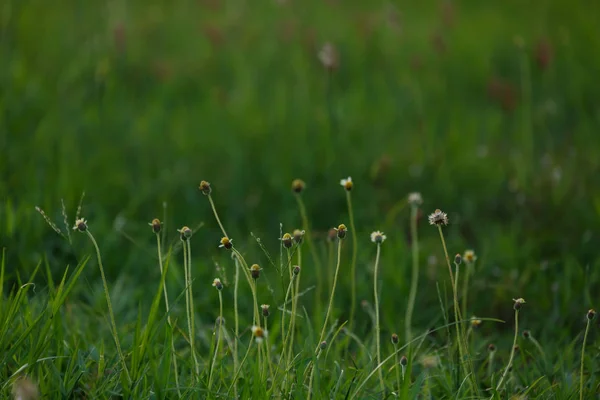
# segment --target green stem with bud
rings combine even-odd
[[[592,319],[593,318],[587,318],[587,323],[584,335],[581,354],[580,373],[580,400],[583,400],[584,374],[584,366],[585,350],[588,334]]]
[[[354,216],[351,198],[351,191],[346,190],[347,205],[348,209],[350,223],[350,227],[352,238],[352,248],[351,271],[351,307],[349,316],[348,327],[349,331],[353,329],[353,325],[355,313],[356,305],[356,276],[357,246],[357,234],[354,220]]]
[[[496,388],[496,392],[497,391],[501,390],[507,375],[512,366],[514,358],[518,335],[518,319],[519,311],[518,308],[515,312],[515,331],[513,343],[508,363],[498,384]]]

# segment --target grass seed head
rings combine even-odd
[[[152,220],[152,221],[149,225],[151,226],[154,233],[158,233],[161,231],[162,225],[160,220],[156,218]]]
[[[298,194],[300,194],[305,188],[305,183],[303,180],[299,179],[295,179],[292,183],[292,191]]]
[[[290,233],[286,233],[282,236],[281,240],[284,247],[289,249],[290,248],[293,246],[293,240],[292,235],[288,234]]]
[[[443,212],[439,209],[437,209],[431,214],[430,214],[428,218],[430,225],[448,225],[448,219],[447,214]]]
[[[199,186],[199,190],[205,195],[207,196],[211,194],[212,190],[210,183],[204,180],[202,180]]]
[[[250,270],[252,278],[256,280],[257,279],[260,277],[260,273],[261,269],[259,265],[257,264],[253,264],[250,268]]]
[[[219,247],[222,248],[224,248],[228,250],[230,250],[233,246],[232,241],[234,240],[227,237],[222,237],[221,241],[220,239],[220,243]]]
[[[345,224],[340,224],[337,228],[333,228],[336,230],[337,236],[340,239],[344,239],[346,236],[347,232],[347,228]]]
[[[88,227],[87,222],[84,218],[80,218],[75,221],[75,224],[73,228],[74,230],[78,230],[79,232],[83,232],[87,231]]]
[[[348,178],[340,180],[340,185],[343,186],[346,191],[351,191],[353,188],[353,182],[351,177],[349,176]]]

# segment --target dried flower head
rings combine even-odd
[[[185,226],[178,230],[178,231],[180,234],[180,238],[182,241],[186,241],[190,239],[192,235],[192,231],[189,227]]]
[[[305,188],[305,183],[303,180],[299,179],[295,179],[292,183],[292,188],[293,192],[297,193],[301,193]]]
[[[494,352],[496,351],[496,346],[492,343],[491,342],[488,346],[488,351],[493,353]]]
[[[156,218],[149,223],[150,227],[151,226],[154,233],[158,233],[161,231],[162,225],[160,220]]]
[[[448,219],[447,214],[443,212],[439,209],[435,209],[434,213],[430,214],[428,218],[429,220],[430,225],[448,225]]]
[[[462,262],[462,256],[460,254],[456,254],[455,257],[454,262],[457,266],[461,264]]]
[[[420,193],[418,192],[413,192],[408,194],[408,204],[412,206],[418,206],[422,204],[422,197]]]
[[[380,231],[375,231],[370,234],[371,240],[374,243],[380,244],[384,242],[387,238],[387,236]]]
[[[592,320],[594,319],[596,315],[596,311],[594,309],[590,309],[587,313],[587,319],[591,321]]]
[[[219,246],[220,248],[224,248],[228,250],[232,248],[233,246],[232,241],[234,240],[227,237],[222,237],[221,241],[220,239],[220,244]]]
[[[222,290],[223,286],[223,285],[220,279],[219,278],[215,278],[213,281],[212,286],[216,288],[218,291]]]
[[[474,251],[472,250],[466,250],[463,255],[463,258],[467,264],[473,264],[477,259],[477,257]]]
[[[399,338],[397,334],[395,333],[394,332],[391,336],[391,342],[394,344],[398,344],[399,342]]]
[[[517,299],[513,299],[514,303],[514,309],[519,311],[522,306],[522,305],[526,303],[524,299],[523,298],[519,298]]]
[[[296,264],[293,268],[293,275],[295,276],[299,275],[301,271],[301,267],[297,265]]]
[[[305,231],[303,230],[295,229],[293,232],[293,238],[296,244],[300,245],[303,241],[305,233]]]
[[[88,230],[87,222],[84,218],[80,218],[75,221],[75,226],[74,224],[73,230],[77,230],[81,232],[84,232]]]
[[[351,179],[350,175],[347,179],[341,179],[340,181],[340,185],[344,187],[346,191],[351,191],[353,187],[352,177]]]
[[[204,180],[202,180],[199,186],[199,190],[205,195],[207,196],[211,194],[212,190],[210,183]]]
[[[327,240],[331,242],[335,240],[337,236],[337,232],[335,228],[330,228],[328,232]]]
[[[334,46],[334,45],[328,42],[323,45],[322,49],[318,52],[318,57],[322,64],[326,69],[331,71],[337,69],[339,65],[339,57],[337,51]]]
[[[482,324],[482,320],[476,317],[477,316],[472,316],[470,320],[471,326],[476,329],[477,328]]]
[[[403,355],[400,360],[400,364],[403,366],[407,366],[408,362],[408,361],[407,357]]]
[[[271,307],[267,304],[262,304],[261,307],[261,309],[263,317],[269,317],[270,313],[269,308]]]
[[[258,264],[254,264],[250,267],[250,271],[252,278],[256,280],[257,279],[260,277],[260,273],[261,269],[259,265]]]
[[[291,248],[293,244],[293,240],[292,236],[288,233],[285,233],[282,237],[281,239],[282,243],[285,248]]]
[[[333,228],[336,230],[337,236],[340,239],[344,239],[346,236],[347,232],[347,228],[345,224],[340,224],[337,228]]]
[[[327,347],[327,343],[326,341],[322,341],[319,346],[321,350],[323,350]]]
[[[268,335],[268,332],[259,326],[252,326],[251,330],[257,344],[258,343],[262,343],[264,339],[266,339]]]

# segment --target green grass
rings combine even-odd
[[[177,398],[170,339],[174,340],[182,397],[208,397],[209,368],[214,356],[219,297],[211,282],[221,278],[225,324],[210,389],[224,397],[234,380],[233,344],[237,342],[240,363],[247,351],[254,311],[253,296],[243,273],[239,281],[239,339],[234,334],[234,260],[218,243],[223,235],[206,198],[196,189],[201,179],[209,180],[222,223],[247,263],[263,267],[257,283],[257,304],[270,304],[269,333],[272,366],[296,398],[306,398],[309,374],[325,315],[336,258],[336,244],[327,242],[328,229],[349,221],[346,195],[338,180],[353,177],[352,205],[357,235],[356,292],[351,291],[352,238],[343,243],[338,285],[327,335],[328,344],[315,369],[315,398],[381,398],[375,360],[373,269],[376,246],[368,240],[370,231],[381,230],[389,237],[382,246],[379,268],[381,351],[383,377],[389,395],[397,383],[391,333],[400,335],[399,356],[409,356],[401,398],[430,393],[434,398],[471,396],[457,352],[452,289],[438,232],[425,217],[439,207],[451,218],[444,232],[450,256],[473,248],[478,256],[470,282],[465,320],[476,314],[483,322],[476,330],[464,325],[480,395],[490,397],[509,359],[514,332],[513,298],[527,299],[519,315],[518,350],[506,380],[506,394],[562,399],[579,396],[581,350],[588,308],[599,307],[600,261],[597,246],[600,222],[600,141],[598,5],[555,0],[528,4],[511,0],[500,3],[457,1],[450,7],[441,2],[290,1],[283,6],[275,2],[212,1],[82,2],[67,0],[50,9],[42,0],[5,0],[0,6],[0,245],[3,249],[0,306],[0,397],[8,397],[15,382],[25,375],[37,383],[44,398]],[[285,233],[308,225],[299,290],[292,371],[281,371],[277,360],[282,351],[281,307],[289,285],[285,251],[280,252],[280,222]],[[422,192],[424,201],[418,221],[420,273],[411,330],[415,341],[405,350],[405,318],[412,276],[411,210],[405,200],[412,191]],[[70,230],[83,191],[82,211],[100,248],[121,345],[133,383],[129,385],[115,346],[95,250],[86,236]],[[183,249],[176,229],[186,225],[193,229],[191,267],[196,335],[194,345],[201,368],[196,385],[188,338]],[[263,398],[272,387],[259,367],[254,343],[238,376],[240,398]],[[598,319],[589,326],[584,367],[584,391],[589,397],[599,389]],[[329,40],[339,50],[339,69],[328,74],[318,60],[318,51]],[[162,252],[165,272],[161,277],[154,235],[148,224],[154,217],[163,220]],[[289,187],[294,177],[305,180],[306,222]],[[66,237],[49,228],[34,206],[40,206]],[[357,307],[350,331],[340,327],[349,317],[354,298]],[[163,280],[168,290],[171,324],[165,312]],[[539,64],[545,46],[551,49],[547,65]],[[492,342],[497,349],[490,367],[488,347]],[[61,198],[70,221],[64,227]],[[521,337],[529,329],[534,340]]]

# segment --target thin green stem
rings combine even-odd
[[[353,329],[353,325],[356,307],[356,271],[357,249],[358,251],[357,242],[357,234],[354,220],[354,216],[351,198],[351,191],[346,191],[347,204],[349,216],[350,224],[350,229],[352,237],[352,248],[351,271],[351,305],[349,317],[348,327],[349,331]]]
[[[378,366],[381,362],[380,335],[379,303],[378,284],[378,269],[380,257],[381,248],[381,244],[377,242],[377,249],[375,262],[374,269],[374,281],[373,285],[374,293],[374,300],[376,323],[375,322],[376,346],[376,356]],[[379,379],[382,392],[385,392],[385,386],[383,378],[383,372],[381,368],[378,371]]]
[[[397,392],[398,396],[396,397],[399,397],[401,389],[400,371],[399,368],[400,364],[398,350],[396,342],[395,344],[394,342],[395,363],[395,367],[394,365],[396,380],[397,388]],[[378,365],[382,362],[378,361]]]
[[[286,365],[287,369],[290,366],[294,347],[295,329],[297,310],[299,291],[299,285],[300,281],[301,269],[297,276],[295,276],[295,289],[292,296],[292,310],[290,326],[290,330],[289,334],[291,337]],[[301,267],[302,261],[301,249],[300,244],[297,248],[298,266]]]
[[[464,280],[463,284],[461,300],[462,302],[462,316],[466,318],[467,312],[468,295],[470,275],[471,275],[473,268],[473,263],[466,263],[465,277]]]
[[[254,303],[254,308],[253,325],[260,326],[260,321],[259,317],[257,296],[256,289],[256,283],[250,274],[250,270],[244,258],[238,250],[234,247],[231,249],[242,264],[242,269],[244,273],[252,292]]]
[[[191,332],[192,336],[190,336],[191,343],[192,349],[194,349],[195,337],[194,339],[195,331],[195,316],[193,296],[192,283],[192,278],[191,271],[192,267],[191,248],[191,243],[189,239],[187,241],[187,259],[188,271],[189,295],[189,299],[191,326]],[[197,356],[195,351],[192,352],[193,358],[195,364],[195,368],[197,380],[200,374],[200,365],[198,361]]]
[[[163,290],[165,302],[166,311],[167,315],[167,322],[171,330],[171,348],[175,380],[177,392],[179,397],[181,397],[181,393],[179,384],[178,369],[175,347],[174,342],[174,330],[173,325],[171,320],[170,309],[166,284],[166,278],[163,284]],[[163,275],[163,266],[161,244],[161,238],[159,233],[156,233],[157,243],[157,250],[159,263],[159,267],[161,275]]]
[[[223,234],[223,236],[229,238],[219,217],[213,200],[211,195],[210,194],[206,197],[208,197],[213,213]]]
[[[268,342],[268,334],[265,339],[266,357],[269,371],[269,375],[271,379],[271,384],[274,385],[274,377],[272,363],[270,352],[270,346]],[[266,316],[262,319],[264,319],[264,328],[267,333],[268,331],[268,327],[267,318]]]
[[[237,380],[241,370],[250,352],[254,339],[252,336],[249,344],[248,348],[243,359],[235,373],[232,384],[229,387],[225,397],[228,397],[229,393],[230,393],[232,388],[237,384]]]
[[[587,323],[584,335],[581,354],[580,373],[580,400],[583,400],[584,372],[584,367],[585,349],[589,330],[591,323],[591,319],[587,317]]]
[[[327,310],[321,333],[314,353],[318,355],[320,348],[320,344],[324,339],[328,321],[332,309],[334,296],[338,278],[340,263],[341,265],[341,255],[342,239],[338,239],[337,263],[332,286],[331,293]],[[310,400],[312,396],[312,387],[316,365],[313,365],[309,379],[308,398]]]
[[[100,252],[98,245],[94,237],[90,231],[86,230],[88,236],[92,242],[95,248],[99,267],[103,283],[104,291],[107,303],[109,313],[109,317],[111,325],[113,338],[115,342],[117,349],[118,354],[124,369],[128,381],[131,385],[131,377],[125,361],[125,358],[123,354],[118,336],[117,328],[115,320],[107,282],[105,275]]]
[[[418,206],[411,206],[411,222],[410,220],[411,229],[412,265],[411,288],[410,288],[408,305],[406,310],[405,327],[406,342],[410,343],[412,339],[412,319],[418,286],[419,274],[419,247],[417,231],[417,226]]]
[[[235,269],[234,286],[234,345],[233,353],[234,361],[234,371],[238,369],[238,362],[239,364],[238,355],[239,327],[238,297],[239,275],[239,262],[236,255],[234,258]],[[237,382],[234,385],[234,398],[237,399],[238,398],[237,387]]]
[[[496,392],[500,390],[509,371],[511,369],[514,358],[517,341],[519,329],[518,331],[518,320],[519,310],[515,310],[515,330],[513,343],[508,363],[498,384],[496,388]]]
[[[219,317],[216,324],[215,328],[216,332],[216,344],[213,357],[212,362],[209,373],[208,388],[209,393],[212,386],[212,381],[214,373],[214,368],[215,368],[220,346],[221,334],[222,323],[223,317],[223,305],[222,294],[220,290],[218,291],[219,301]]]

